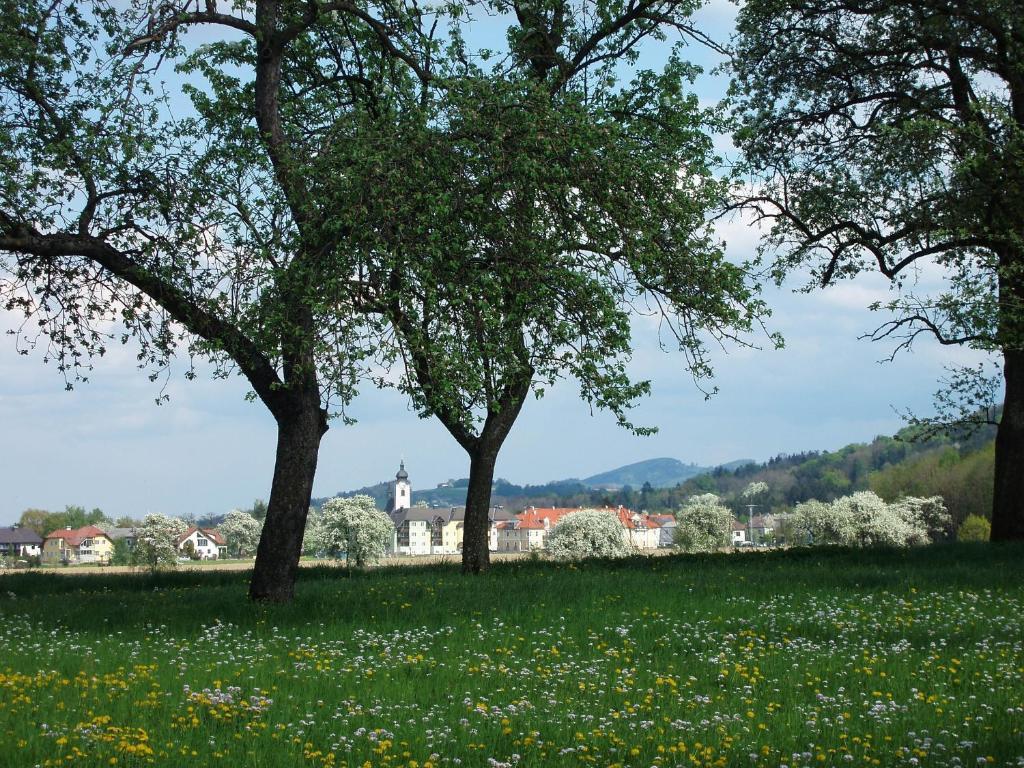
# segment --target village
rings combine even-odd
[[[411,503],[412,485],[403,460],[392,484],[387,513],[395,527],[387,554],[393,556],[422,556],[455,555],[462,552],[465,506],[437,507]],[[111,563],[117,542],[123,540],[129,549],[134,547],[140,533],[139,528],[89,525],[55,530],[43,536],[26,527],[0,527],[0,559],[37,558],[41,566]],[[510,511],[496,505],[489,510],[489,551],[496,553],[544,552],[549,534],[565,516],[580,509],[564,507],[539,508],[531,506],[519,511]],[[674,547],[676,517],[668,514],[650,514],[619,506],[599,509],[615,517],[621,527],[625,543],[635,551],[650,551]],[[221,560],[227,558],[230,542],[225,535],[214,527],[191,525],[175,539],[175,547],[182,560]],[[774,538],[774,523],[771,517],[754,515],[745,521],[732,519],[731,544],[737,547],[764,545]]]

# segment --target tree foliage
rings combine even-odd
[[[638,45],[673,29],[691,41],[696,34],[689,17],[697,5],[689,0],[623,5],[605,0],[525,5],[495,0],[484,5],[498,16],[510,11],[507,55],[491,61],[454,36],[446,58],[437,57],[422,80],[369,113],[360,128],[370,139],[349,144],[338,208],[348,213],[367,257],[365,307],[390,321],[394,344],[382,346],[385,360],[401,360],[405,376],[396,381],[422,415],[435,415],[471,457],[463,561],[467,571],[487,567],[485,527],[496,457],[530,392],[539,396],[559,379],[574,378],[586,403],[610,411],[621,425],[642,434],[653,430],[630,422],[627,411],[650,387],[626,374],[632,348],[630,315],[638,310],[659,319],[663,341],[682,352],[687,370],[700,382],[712,375],[707,342],[738,341],[767,313],[744,266],[726,260],[708,225],[708,214],[721,200],[724,188],[715,175],[710,131],[718,124],[689,89],[696,68],[682,60],[678,46],[660,72],[635,67]]]
[[[546,550],[555,558],[561,560],[578,560],[597,557],[610,558],[627,556],[632,552],[632,548],[626,538],[624,530],[617,516],[613,512],[591,509],[585,509],[564,515],[546,537]]]
[[[957,539],[960,541],[970,541],[974,542],[989,541],[991,530],[991,525],[987,519],[979,515],[970,515],[962,523],[957,532]]]
[[[701,494],[690,498],[678,511],[676,515],[675,545],[684,552],[713,552],[729,544],[731,532],[732,514],[715,494]]]
[[[993,537],[1024,538],[1024,515],[1018,501],[1024,491],[1024,475],[1018,470],[1024,455],[1024,226],[1018,212],[1024,207],[1024,65],[1021,4],[1013,0],[969,4],[944,0],[876,0],[855,4],[822,0],[751,0],[740,11],[734,63],[733,106],[740,124],[735,137],[747,161],[741,204],[772,228],[766,242],[779,278],[795,270],[808,270],[813,282],[825,286],[872,268],[891,279],[897,290],[891,303],[874,305],[891,316],[870,335],[907,349],[920,335],[1003,355],[1004,407],[997,438]],[[992,413],[992,379],[965,368],[953,374],[939,410],[960,427],[989,421],[978,414]],[[944,277],[940,289],[918,291],[914,277],[923,273]]]
[[[56,530],[67,528],[77,529],[89,525],[95,525],[101,527],[106,527],[113,525],[100,508],[95,508],[90,511],[79,505],[67,505],[63,511],[55,512],[34,508],[24,509],[19,518],[19,525],[33,530],[43,537]]]
[[[841,497],[829,504],[814,500],[798,505],[790,522],[792,530],[791,543],[802,543],[816,546],[833,545],[862,547],[881,546],[903,547],[930,543],[948,538],[952,530],[952,520],[941,497],[922,498],[906,497],[889,504],[872,492],[864,491]]]
[[[350,563],[360,567],[376,562],[385,555],[394,533],[394,525],[388,515],[376,508],[374,501],[369,495],[331,499],[324,505],[306,544],[316,550],[334,555],[345,553]]]
[[[163,567],[176,567],[178,559],[177,540],[185,533],[188,527],[181,519],[160,514],[150,514],[145,516],[137,537],[135,549],[135,559],[137,564],[144,565],[154,570]]]
[[[622,307],[648,299],[658,315],[669,302],[665,329],[687,354],[695,377],[709,374],[703,343],[743,332],[762,311],[741,267],[727,263],[707,233],[704,213],[718,194],[701,109],[684,85],[693,70],[674,55],[662,73],[637,71],[629,85],[615,86],[619,71],[635,63],[640,43],[674,31],[702,40],[689,18],[695,0],[521,4],[493,0],[479,10],[508,21],[508,50],[493,59],[463,43],[462,25],[473,20],[468,4],[383,3],[360,6],[311,0],[262,0],[228,8],[167,4],[19,0],[0,20],[0,301],[26,318],[17,338],[22,351],[40,345],[72,384],[112,342],[135,339],[141,365],[159,378],[176,353],[210,358],[218,375],[240,372],[278,423],[278,458],[250,593],[256,599],[291,599],[320,440],[332,407],[343,413],[371,351],[406,359],[416,406],[442,416],[456,433],[489,417],[505,434],[527,392],[567,373],[580,380],[586,398],[618,415],[647,387],[625,377],[629,327]],[[191,112],[168,95],[162,73],[173,65],[185,76]],[[410,358],[417,350],[434,362],[430,372]],[[488,440],[485,457],[492,466],[496,441]]]
[[[262,522],[249,513],[235,509],[228,512],[218,529],[225,538],[228,552],[237,557],[251,556],[256,551],[263,529]]]
[[[354,309],[356,265],[345,222],[338,219],[333,188],[345,174],[333,149],[348,142],[353,111],[399,73],[438,52],[438,46],[418,29],[436,27],[444,8],[423,12],[415,3],[371,7],[291,0],[244,1],[226,8],[133,0],[129,3],[15,0],[0,18],[0,305],[25,317],[15,334],[20,352],[40,348],[71,384],[87,377],[93,360],[114,343],[135,340],[140,366],[159,379],[177,354],[187,358],[186,376],[194,376],[193,356],[209,358],[218,377],[240,372],[278,423],[278,448],[265,529],[249,589],[252,599],[291,599],[319,446],[331,408],[341,411],[354,393],[358,363],[368,350],[364,320]],[[172,94],[166,71],[177,68],[181,91]]]

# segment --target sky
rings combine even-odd
[[[680,355],[660,350],[656,330],[642,317],[634,322],[635,353],[630,373],[653,382],[653,393],[633,413],[635,423],[659,427],[656,436],[634,437],[619,427],[607,412],[590,412],[571,382],[557,384],[540,400],[528,400],[500,455],[496,475],[518,483],[538,483],[588,475],[648,458],[669,457],[708,466],[743,458],[764,460],[781,453],[834,449],[896,431],[903,425],[898,411],[932,412],[931,400],[944,366],[981,361],[979,354],[923,341],[885,364],[892,347],[858,338],[884,322],[885,316],[865,309],[873,301],[892,298],[885,280],[874,274],[824,290],[795,294],[800,281],[764,292],[774,312],[767,325],[785,337],[786,348],[774,351],[765,337],[753,338],[763,349],[714,349],[717,394],[707,401],[686,371]],[[44,364],[41,354],[18,355],[12,338],[0,335],[0,524],[11,524],[28,507],[58,510],[71,503],[100,508],[109,516],[220,514],[268,497],[275,449],[275,423],[262,404],[245,401],[245,379],[184,378],[187,362],[173,364],[169,380],[153,383],[136,366],[134,347],[114,347],[96,363],[90,379],[68,392],[54,364]],[[323,440],[313,495],[325,496],[393,478],[403,458],[415,490],[468,475],[468,457],[435,419],[419,420],[402,395],[366,386],[347,412],[358,421],[349,427],[336,419]],[[718,228],[732,259],[750,258],[756,249],[760,233],[736,219]],[[731,4],[717,0],[699,14],[697,23],[722,39],[728,33],[735,10]],[[708,76],[697,85],[701,97],[710,104],[722,94],[722,78]],[[0,312],[0,331],[15,327],[17,317]],[[937,275],[923,273],[921,289],[937,284]],[[154,401],[166,392],[170,401],[159,406]]]

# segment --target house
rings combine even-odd
[[[756,515],[751,517],[748,523],[748,534],[751,541],[757,544],[763,544],[775,539],[775,522],[773,517],[769,515]]]
[[[392,554],[411,555],[454,555],[462,552],[465,518],[465,506],[455,506],[442,508],[411,505],[412,491],[408,473],[403,460],[391,486],[387,512],[395,527],[389,550]],[[500,507],[492,507],[489,513],[489,549],[495,552],[498,548],[498,523],[513,517]]]
[[[738,546],[747,542],[747,526],[743,523],[734,518],[731,520],[731,536],[730,541],[733,546]]]
[[[610,510],[616,514],[623,529],[626,542],[634,548],[641,550],[648,550],[657,549],[660,544],[661,533],[660,526],[645,513],[637,513],[620,506],[615,510]]]
[[[0,527],[0,557],[17,557],[40,556],[42,548],[43,540],[33,529],[17,526],[10,527]]]
[[[191,543],[191,551],[197,555],[198,559],[207,560],[222,558],[226,556],[226,542],[220,533],[212,529],[205,529],[192,526],[176,540],[176,549],[183,554],[189,554],[189,543]]]
[[[556,526],[565,515],[579,511],[579,508],[540,508],[530,507],[513,519],[497,525],[498,540],[497,551],[511,552],[543,549],[546,545],[546,538],[551,529]],[[602,510],[614,515],[622,527],[624,540],[636,549],[647,550],[658,548],[662,535],[661,526],[645,513],[638,513],[621,506],[617,508],[606,508]]]
[[[108,527],[104,529],[108,536],[115,544],[120,540],[125,540],[127,546],[130,550],[134,548],[138,540],[139,530],[134,527]]]
[[[42,559],[43,564],[70,563],[109,563],[113,550],[113,542],[105,531],[93,525],[89,525],[77,529],[65,528],[50,533],[43,542]]]
[[[465,518],[465,507],[432,508],[423,506],[395,509],[389,514],[395,526],[395,530],[390,551],[396,554],[411,555],[441,555],[457,554],[462,552]],[[493,507],[489,513],[489,549],[494,552],[498,546],[497,523],[512,517],[499,507]]]
[[[514,518],[514,519],[498,522],[495,527],[496,541],[496,551],[503,552],[518,552],[538,550],[544,547],[546,533],[549,529],[544,523]]]
[[[498,539],[496,551],[507,552],[526,552],[545,548],[547,533],[566,515],[580,510],[576,508],[542,508],[530,507],[509,520],[497,524]]]
[[[408,507],[393,510],[390,515],[395,528],[391,549],[394,554],[417,555],[427,555],[435,553],[442,553],[447,514],[428,507]],[[453,539],[453,534],[449,532],[449,541]],[[461,546],[460,539],[455,546]]]
[[[659,527],[658,548],[669,548],[674,546],[675,542],[675,533],[677,526],[677,522],[674,516],[669,514],[661,514],[657,515],[650,515],[649,519]]]

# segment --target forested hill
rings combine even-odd
[[[762,481],[768,485],[768,492],[755,499],[763,512],[779,512],[811,498],[826,501],[860,490],[872,490],[889,501],[903,495],[927,496],[942,495],[958,523],[968,514],[988,515],[991,510],[995,427],[988,427],[967,438],[955,441],[943,437],[915,443],[911,429],[904,429],[894,437],[879,437],[867,444],[851,444],[835,451],[816,451],[778,456],[764,463],[746,465],[733,470],[719,470],[689,480],[671,489],[649,489],[636,495],[639,502],[635,506],[655,511],[676,509],[687,497],[697,493],[713,492],[741,507],[740,495],[749,484]]]
[[[738,497],[751,482],[766,482],[769,491],[756,497],[760,512],[779,512],[812,498],[826,501],[860,490],[872,490],[888,500],[904,495],[942,495],[958,523],[968,514],[988,515],[992,502],[994,428],[990,427],[956,442],[944,437],[916,443],[907,429],[892,437],[879,437],[867,444],[851,444],[835,451],[814,451],[778,456],[764,463],[747,463],[735,468],[720,467],[667,488],[654,488],[649,482],[638,488],[627,484],[618,489],[596,489],[574,479],[540,485],[520,486],[500,479],[496,482],[491,503],[515,510],[531,506],[585,506],[622,505],[652,513],[674,511],[690,496],[700,493],[715,492],[740,511],[743,501]],[[467,480],[456,480],[449,486],[413,491],[413,501],[442,506],[464,504]],[[367,494],[374,497],[379,507],[386,507],[390,483],[384,482],[339,495]],[[315,507],[327,499],[314,499]]]
[[[673,487],[692,478],[714,471],[716,468],[684,463],[675,458],[657,458],[643,461],[621,467],[585,478],[582,483],[586,488],[617,489],[630,485],[636,489],[647,483],[654,488]],[[719,468],[732,469],[751,463],[750,458],[731,462]]]

